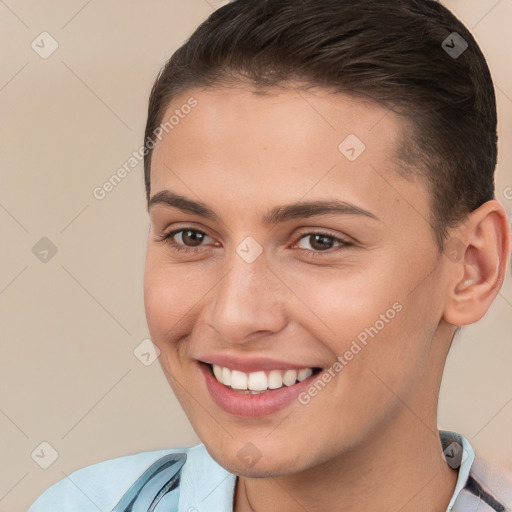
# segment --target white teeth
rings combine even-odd
[[[224,382],[223,381],[223,376],[222,378],[223,372],[222,368],[217,365],[213,365],[213,368],[214,374],[218,381]]]
[[[231,387],[234,389],[246,390],[247,389],[247,383],[248,379],[247,375],[243,372],[235,370],[231,370]],[[223,371],[225,370],[224,368]]]
[[[289,369],[285,371],[273,370],[267,373],[263,371],[259,371],[247,373],[220,366],[213,364],[213,372],[216,379],[221,383],[232,388],[254,394],[271,389],[277,389],[286,386],[292,386],[298,381],[300,382],[311,376],[313,372],[312,368],[305,368],[298,370]]]
[[[268,381],[268,388],[271,389],[277,389],[282,387],[283,385],[282,375],[280,371],[278,370],[273,370],[269,372]]]
[[[309,369],[303,369],[299,370],[297,378],[298,381],[300,382],[311,376],[313,372],[312,369],[308,368]]]
[[[257,372],[253,372],[249,374],[248,382],[248,386],[247,386],[249,390],[260,391],[267,389],[267,379],[265,374],[262,370]]]
[[[229,369],[224,367],[223,369],[222,367],[222,379],[219,379],[217,376],[217,380],[218,380],[223,383],[227,386],[230,386],[231,384],[231,373]]]
[[[296,370],[287,370],[284,375],[283,378],[283,382],[286,386],[290,386],[296,383],[297,378],[297,374]]]

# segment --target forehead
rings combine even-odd
[[[193,89],[174,98],[163,117],[163,122],[174,117],[175,124],[169,134],[166,149],[182,159],[185,153],[198,144],[210,150],[208,154],[194,154],[194,158],[203,158],[211,163],[212,159],[239,164],[239,160],[252,160],[256,156],[277,152],[291,165],[299,161],[302,168],[306,160],[313,158],[317,161],[320,154],[337,159],[341,156],[339,144],[350,135],[352,141],[357,142],[356,153],[364,149],[366,158],[378,155],[381,162],[383,158],[392,159],[403,121],[385,107],[376,102],[332,92],[317,87],[308,90],[273,88],[257,94],[250,89],[241,86],[227,88]],[[156,160],[164,145],[159,145],[153,154]],[[192,97],[196,105],[191,110],[188,106]],[[230,145],[231,149],[227,154],[224,149]]]
[[[400,140],[403,120],[379,103],[321,89],[276,89],[257,94],[245,87],[192,89],[174,98],[163,117],[163,124],[174,115],[174,125],[156,146],[152,156],[151,195],[166,189],[177,189],[181,192],[200,195],[204,200],[220,195],[244,206],[257,208],[259,203],[282,203],[284,199],[296,201],[305,196],[324,199],[335,196],[340,199],[358,201],[361,206],[372,202],[377,210],[392,202],[407,202],[406,196],[417,195],[419,186],[424,197],[423,187],[411,179],[404,180],[396,171],[395,153]],[[416,197],[416,205],[427,214],[427,200]]]

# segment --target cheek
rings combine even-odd
[[[180,302],[177,298],[182,294],[179,286],[175,283],[171,286],[164,273],[158,268],[146,269],[144,284],[144,301],[147,323],[154,343],[162,349],[161,345],[165,332],[168,332],[179,319],[178,310]]]
[[[295,311],[294,320],[302,323],[306,331],[313,330],[317,338],[329,344],[336,354],[340,355],[349,349],[352,341],[357,340],[363,347],[367,341],[381,335],[401,320],[398,288],[395,283],[389,282],[388,273],[374,269],[370,272],[350,266],[333,269],[321,268],[307,272],[289,274],[286,278],[290,288],[294,290],[298,300],[293,301]]]
[[[303,301],[294,301],[296,310],[293,318],[301,324],[303,330],[311,334],[329,348],[334,361],[341,357],[343,378],[339,380],[339,392],[344,394],[350,390],[351,396],[360,396],[364,393],[366,402],[372,397],[378,400],[391,392],[386,385],[400,394],[407,393],[419,378],[429,349],[429,342],[437,324],[430,300],[422,290],[417,293],[410,293],[416,280],[413,272],[397,268],[393,271],[389,265],[373,265],[371,269],[341,268],[332,272],[320,271],[290,275],[290,286]],[[385,384],[378,382],[380,376]]]
[[[386,402],[397,402],[397,396],[406,401],[418,392],[424,379],[430,379],[427,375],[431,345],[439,320],[436,315],[435,299],[427,288],[414,293],[404,292],[401,283],[390,283],[383,287],[384,293],[376,289],[368,289],[370,304],[361,304],[353,310],[347,310],[350,333],[345,342],[362,348],[349,364],[354,366],[353,372],[347,372],[347,377],[352,376],[351,386],[356,386],[359,393],[364,393],[365,401],[374,401],[377,408]]]
[[[204,293],[203,287],[199,286],[197,280],[194,280],[188,271],[179,268],[179,266],[160,261],[161,257],[148,249],[144,278],[144,302],[147,322],[153,341],[162,350],[161,346],[172,333],[173,339],[180,336],[181,332],[185,333],[189,319],[194,313],[194,308],[199,307],[199,303]]]
[[[159,362],[164,374],[180,403],[184,404],[183,387],[184,387],[183,368],[181,361],[183,343],[179,342],[190,332],[186,324],[189,318],[187,315],[195,301],[191,294],[191,289],[183,275],[180,279],[178,268],[157,260],[158,256],[148,250],[144,278],[144,303],[147,323],[152,342],[157,346],[160,351]]]

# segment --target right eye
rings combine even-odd
[[[201,242],[210,237],[203,232],[196,229],[188,228],[182,228],[173,230],[161,236],[158,240],[164,242],[170,246],[175,250],[185,252],[197,252],[197,247],[201,247]]]

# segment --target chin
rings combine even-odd
[[[208,452],[215,461],[229,472],[241,477],[250,478],[278,477],[293,474],[306,469],[306,462],[293,461],[289,458],[285,458],[283,451],[276,450],[273,457],[269,457],[268,453],[254,453],[254,457],[250,458],[251,450],[247,448],[244,454],[244,448],[233,451],[212,448],[204,443]],[[276,458],[275,455],[280,456],[282,458]]]
[[[222,461],[222,466],[231,473],[244,478],[265,478],[286,476],[295,473],[299,471],[290,471],[290,467],[285,468],[271,464],[264,464],[260,461],[255,464],[254,466],[250,467],[238,460],[233,460],[231,459]]]

